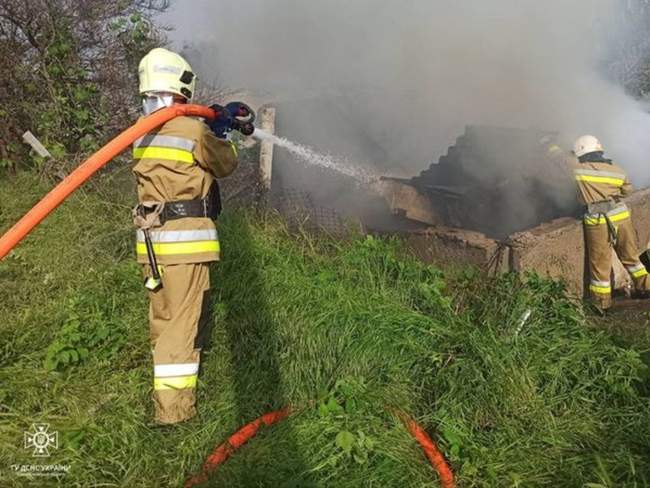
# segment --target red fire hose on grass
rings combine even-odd
[[[188,104],[176,104],[157,111],[148,116],[141,119],[132,126],[124,131],[91,156],[71,173],[53,189],[0,238],[0,260],[4,258],[14,247],[72,193],[95,173],[132,144],[136,140],[174,118],[180,116],[196,116],[208,119],[214,119],[220,114],[213,109],[205,106]]]
[[[207,458],[203,465],[200,473],[189,478],[185,483],[183,488],[191,488],[206,481],[211,473],[217,469],[219,465],[223,463],[238,449],[249,440],[256,435],[262,425],[270,426],[288,417],[291,413],[289,407],[269,413],[247,424],[236,432],[225,441],[217,446]],[[429,461],[438,474],[443,488],[455,488],[453,473],[444,456],[430,437],[419,424],[404,412],[396,412],[397,416],[403,421],[411,434],[420,445]]]

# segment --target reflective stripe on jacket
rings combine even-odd
[[[133,156],[136,163],[133,169],[137,182],[138,202],[166,202],[205,198],[215,178],[227,176],[236,168],[238,161],[232,146],[229,142],[217,138],[201,120],[189,117],[177,117],[164,124],[160,129],[137,140],[133,146]],[[189,217],[168,221],[162,226],[151,230],[151,237],[158,264],[177,264],[206,262],[218,260],[220,249],[215,223],[208,218],[200,217]],[[138,262],[146,264],[148,260],[142,232],[137,232],[136,250]]]
[[[632,191],[632,187],[624,170],[615,164],[600,162],[588,162],[580,163],[576,161],[573,165],[574,177],[578,187],[582,202],[585,204],[610,200],[616,201],[623,197],[628,195]]]
[[[180,230],[152,231],[150,235],[154,251],[159,261],[161,257],[167,257],[185,255],[201,255],[207,253],[214,253],[219,254],[220,246],[216,229],[206,229],[204,230]],[[144,233],[138,229],[136,247],[138,258],[147,259],[147,253]]]
[[[192,164],[194,161],[193,151],[195,144],[192,140],[173,136],[151,135],[151,134],[138,139],[133,146],[133,156],[135,160],[146,159],[162,159],[170,161],[175,161]]]

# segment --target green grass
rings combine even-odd
[[[224,257],[212,274],[215,306],[211,349],[205,353],[199,391],[199,417],[176,428],[162,429],[151,426],[151,363],[147,336],[146,299],[137,265],[132,262],[128,193],[118,178],[108,177],[100,192],[78,194],[63,205],[0,266],[0,487],[26,486],[27,480],[12,473],[10,465],[40,463],[21,447],[23,432],[33,422],[49,422],[61,436],[61,445],[46,462],[72,465],[59,486],[114,486],[137,487],[181,486],[187,475],[198,470],[205,456],[239,426],[275,408],[291,404],[297,411],[289,420],[261,432],[216,472],[206,486],[335,487],[439,487],[436,475],[393,412],[399,408],[414,416],[441,445],[463,487],[538,486],[640,487],[650,485],[650,408],[648,372],[637,349],[617,344],[608,334],[588,326],[580,307],[566,298],[561,285],[530,276],[522,281],[512,274],[488,280],[470,270],[448,276],[401,253],[400,241],[352,236],[347,242],[290,235],[278,219],[242,211],[226,213],[219,225]],[[0,184],[0,228],[7,228],[46,190],[27,174]],[[519,320],[528,309],[532,314],[518,334]],[[57,485],[53,479],[40,478],[34,486]]]

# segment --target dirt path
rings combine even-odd
[[[622,345],[626,347],[633,347],[640,352],[646,364],[650,367],[650,300],[625,300],[623,301],[617,301],[614,306],[605,317],[601,317],[594,314],[588,314],[588,320],[592,325],[609,333]]]

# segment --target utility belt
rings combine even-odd
[[[133,209],[133,217],[135,226],[143,232],[148,260],[152,276],[145,279],[145,287],[153,292],[163,286],[150,233],[152,228],[159,227],[169,221],[184,218],[209,218],[216,221],[222,209],[219,186],[216,180],[214,180],[205,198],[188,200],[182,200],[167,202],[142,202]]]
[[[138,204],[135,209],[135,213],[146,220],[154,220],[147,218],[154,214],[156,218],[152,225],[147,227],[162,226],[168,221],[183,218],[209,218],[215,221],[221,213],[222,207],[220,195],[220,190],[216,179],[212,184],[206,198],[187,200],[182,200],[167,202],[147,202]],[[136,227],[143,228],[137,222]]]
[[[604,200],[606,201],[593,202],[586,205],[586,214],[598,214],[605,215],[612,210],[616,209],[620,204],[613,200]]]

